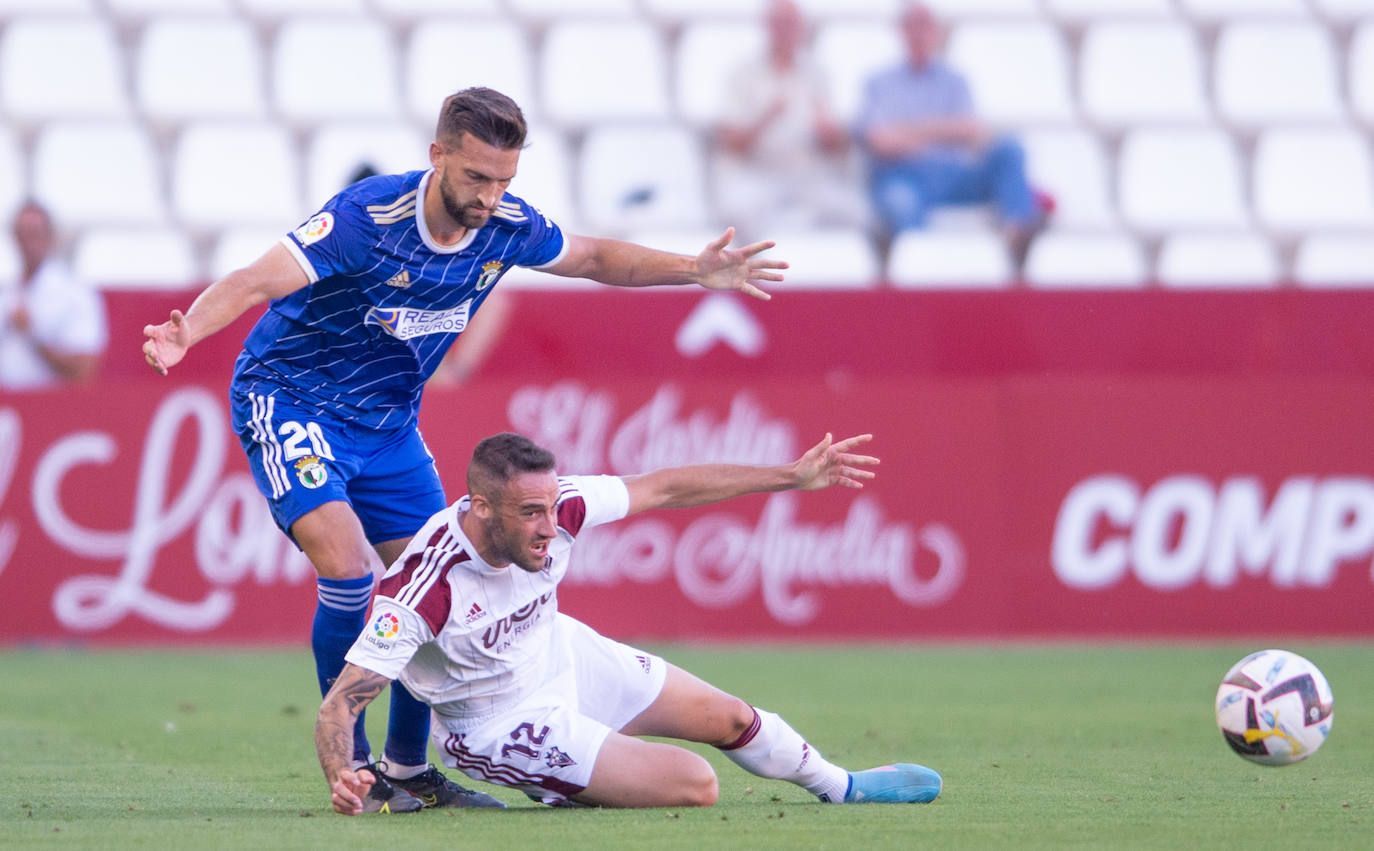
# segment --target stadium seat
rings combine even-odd
[[[1310,13],[1304,0],[1178,0],[1181,12],[1197,21],[1210,22],[1247,17],[1271,18],[1278,17],[1305,17]]]
[[[1,221],[8,222],[10,214],[28,193],[27,188],[29,170],[14,133],[6,126],[0,124],[0,213]]]
[[[318,207],[342,189],[362,164],[369,165],[379,173],[401,172],[429,168],[428,154],[429,134],[422,134],[408,125],[367,122],[321,124],[311,135],[305,155],[306,179],[306,201],[308,206]]]
[[[636,0],[506,0],[507,9],[519,17],[531,19],[543,19],[557,17],[575,19],[599,17],[629,17],[636,13]]]
[[[1219,114],[1228,121],[1247,126],[1297,121],[1333,121],[1342,118],[1336,70],[1336,55],[1329,36],[1323,27],[1314,23],[1286,21],[1246,21],[1229,24],[1222,29],[1214,50],[1214,92]]]
[[[217,280],[231,272],[251,264],[264,254],[283,237],[292,225],[278,229],[257,227],[239,227],[225,229],[217,234],[208,261],[207,274],[210,280]]]
[[[1005,240],[990,229],[953,232],[933,230],[900,232],[894,239],[889,254],[886,274],[888,282],[899,288],[941,289],[948,288],[966,289],[999,288],[1009,285],[1014,275]]]
[[[1127,224],[1148,231],[1173,231],[1192,228],[1239,228],[1247,225],[1247,214],[1240,157],[1229,134],[1217,129],[1144,129],[1131,132],[1123,141],[1117,166],[1119,207]]]
[[[220,16],[229,14],[234,9],[232,0],[105,0],[104,4],[116,18],[124,20],[154,20],[163,15],[200,15],[204,14]]]
[[[1370,16],[1374,16],[1374,0],[1311,0],[1314,11],[1331,21],[1341,23],[1351,23]]]
[[[876,248],[865,231],[855,228],[827,228],[801,231],[783,231],[768,235],[778,244],[766,254],[787,261],[790,267],[784,271],[784,282],[763,285],[765,290],[781,291],[807,289],[861,289],[876,286],[882,272]],[[691,253],[699,252],[706,242],[699,242]]]
[[[359,17],[365,10],[364,0],[236,0],[238,6],[252,18],[264,20],[271,20],[298,15],[346,19]]]
[[[1280,268],[1275,250],[1269,240],[1254,232],[1228,232],[1218,233],[1194,232],[1176,234],[1167,238],[1161,245],[1155,277],[1164,286],[1178,288],[1254,288],[1275,286],[1280,278]]]
[[[1107,18],[1168,18],[1173,16],[1175,11],[1171,0],[1044,0],[1047,12],[1052,16],[1063,21],[1078,23]]]
[[[0,0],[0,20],[17,19],[23,13],[41,13],[45,15],[62,14],[90,13],[96,10],[96,0]]]
[[[1031,184],[1053,196],[1055,202],[1054,223],[1056,227],[1095,229],[1110,227],[1116,225],[1116,216],[1110,198],[1110,166],[1102,143],[1096,134],[1078,128],[1030,130],[1023,132],[1020,137],[1025,149],[1028,174]]]
[[[127,113],[129,104],[124,87],[123,55],[113,30],[99,18],[93,17],[21,17],[9,23],[0,35],[0,108],[12,117],[24,119],[44,119],[58,117],[116,117]]]
[[[274,105],[281,116],[291,121],[309,122],[340,118],[389,118],[397,115],[400,91],[397,80],[397,55],[389,31],[381,24],[367,19],[299,17],[286,21],[278,31],[271,53],[271,87]]]
[[[534,96],[533,75],[533,53],[525,28],[511,21],[446,18],[427,21],[414,28],[405,51],[404,68],[405,102],[410,113],[428,128],[432,127],[447,96],[463,88],[480,85],[495,89],[513,98],[530,119],[538,114],[539,106]]]
[[[423,20],[425,26],[429,26],[428,19],[444,16],[455,16],[468,20],[497,17],[503,13],[504,5],[501,0],[370,0],[370,6],[380,17],[398,20]]]
[[[894,18],[902,9],[902,0],[798,0],[798,4],[805,16],[811,19],[837,18],[868,18],[879,17]]]
[[[86,230],[76,243],[73,252],[73,268],[78,276],[104,289],[123,288],[181,288],[199,283],[200,276],[189,240],[178,229],[165,227],[143,228],[120,225]]]
[[[179,120],[215,117],[249,118],[264,115],[266,106],[263,90],[263,51],[251,26],[241,19],[217,16],[189,17],[155,17],[145,28],[135,56],[135,89],[140,107],[151,118],[163,120]]]
[[[545,115],[553,120],[572,125],[585,125],[607,120],[638,119],[658,120],[668,118],[670,101],[667,78],[667,50],[658,32],[651,24],[641,21],[570,20],[553,23],[547,33],[541,58],[538,77]]]
[[[285,230],[298,225],[312,208],[301,203],[299,165],[289,132],[277,123],[209,121],[189,125],[181,134],[174,147],[169,175],[174,210],[184,224],[193,227],[216,227],[253,224]]]
[[[1204,85],[1203,52],[1193,31],[1185,25],[1173,22],[1108,21],[1091,25],[1085,32],[1080,51],[1078,77],[1084,113],[1093,122],[1109,127],[1149,122],[1201,122],[1209,116]]]
[[[994,123],[1062,122],[1071,119],[1074,113],[1069,83],[1069,52],[1059,31],[1048,22],[964,22],[954,28],[948,43],[947,55],[952,65],[966,74],[979,115]]]
[[[1368,288],[1374,286],[1374,240],[1366,233],[1336,234],[1312,234],[1299,243],[1294,261],[1293,277],[1300,285],[1312,287],[1337,288],[1351,287]]]
[[[965,17],[987,19],[1016,20],[1020,19],[1037,18],[1042,14],[1038,0],[926,0],[926,4],[936,16],[946,21],[950,21]]]
[[[640,0],[644,10],[653,18],[665,21],[688,21],[693,19],[708,20],[733,19],[746,19],[755,22],[763,16],[768,4],[768,0]]]
[[[813,54],[830,81],[836,116],[842,120],[853,120],[860,108],[867,79],[874,73],[894,66],[903,61],[905,53],[897,26],[893,23],[862,20],[839,20],[819,24],[813,42]]]
[[[1043,234],[1032,244],[1026,264],[1025,277],[1032,286],[1047,289],[1107,289],[1138,288],[1146,283],[1148,276],[1147,266],[1142,248],[1134,238],[1124,233],[1101,233],[1050,231]]]
[[[727,88],[740,65],[764,54],[766,47],[764,29],[754,22],[710,20],[688,23],[679,38],[675,58],[676,101],[678,114],[689,122],[709,126],[721,120],[726,113],[728,102]]]
[[[605,125],[589,130],[583,145],[578,172],[583,219],[595,230],[624,233],[632,229],[700,226],[706,221],[703,154],[699,140],[692,132],[679,126],[667,125]]]
[[[35,141],[32,156],[33,193],[49,208],[57,221],[77,226],[107,222],[134,224],[161,222],[166,216],[160,160],[152,141],[140,125],[129,121],[73,121],[47,123]]]
[[[572,182],[575,170],[569,144],[565,136],[553,128],[536,125],[530,128],[527,147],[521,152],[517,174],[508,191],[532,204],[565,230],[576,230],[578,223],[578,212],[572,189]]]
[[[1252,172],[1254,208],[1261,221],[1273,228],[1289,231],[1374,227],[1374,170],[1367,138],[1352,130],[1336,129],[1281,128],[1266,131],[1257,140]]]
[[[1348,89],[1352,110],[1358,118],[1368,126],[1374,128],[1374,17],[1359,26],[1351,41],[1347,57],[1348,65]]]

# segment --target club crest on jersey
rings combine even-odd
[[[371,307],[365,317],[364,324],[379,327],[386,333],[398,339],[405,340],[430,334],[461,333],[468,322],[472,302],[471,298],[456,307],[448,310],[425,310],[410,308],[395,308]]]
[[[501,273],[504,264],[498,260],[494,260],[487,263],[482,266],[482,272],[478,278],[475,286],[476,290],[480,292],[494,283]]]
[[[327,468],[323,464],[319,456],[307,455],[298,460],[295,464],[296,474],[299,481],[308,489],[315,489],[326,483],[328,476]]]
[[[552,747],[546,752],[545,761],[550,768],[554,768],[571,766],[576,764],[573,759],[556,747]]]
[[[320,213],[313,217],[293,232],[302,245],[307,246],[322,240],[334,229],[334,218],[331,212],[326,211]]]

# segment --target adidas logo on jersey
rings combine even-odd
[[[404,289],[411,287],[411,280],[408,271],[403,269],[385,282],[387,286]]]
[[[468,611],[464,621],[465,626],[470,625],[476,621],[481,619],[485,614],[484,610],[478,604],[474,603]]]

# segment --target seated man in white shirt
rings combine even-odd
[[[717,778],[706,760],[683,747],[636,738],[654,735],[713,745],[746,770],[762,777],[791,781],[830,803],[928,802],[940,794],[941,777],[926,767],[904,762],[853,773],[829,762],[782,718],[723,692],[650,653],[610,640],[558,610],[556,587],[567,571],[575,539],[583,530],[649,509],[698,506],[752,493],[842,486],[861,489],[879,459],[851,452],[872,439],[866,434],[833,443],[830,434],[795,462],[774,466],[707,464],[665,469],[637,476],[557,476],[554,456],[523,436],[506,433],[480,442],[467,472],[469,494],[432,517],[382,578],[367,626],[347,655],[347,664],[318,711],[315,742],[336,812],[358,815],[373,784],[388,782],[351,760],[354,718],[395,678],[433,709],[432,739],[446,763],[478,779],[521,790],[543,804],[618,807],[711,806],[718,796]]]

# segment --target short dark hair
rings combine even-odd
[[[494,495],[491,490],[500,487],[517,475],[522,473],[554,471],[556,464],[554,453],[539,446],[523,435],[507,432],[491,436],[481,441],[475,448],[467,473],[467,485],[470,493],[479,493],[491,500]]]
[[[447,149],[459,144],[463,133],[469,133],[482,142],[504,150],[518,149],[524,146],[528,127],[522,111],[515,101],[502,93],[486,87],[470,87],[448,96],[442,106],[436,129],[435,140]]]

